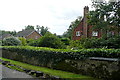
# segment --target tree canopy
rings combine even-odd
[[[44,36],[48,31],[49,33],[48,29],[50,28],[46,27],[37,25],[36,28],[39,33]]]
[[[25,30],[30,30],[30,29],[34,30],[34,26],[30,25],[26,26],[25,25]]]
[[[109,29],[109,31],[112,30],[119,30],[120,26],[120,1],[113,2],[109,1],[108,3],[104,1],[105,2],[96,2],[93,0],[92,4],[93,2],[93,5],[92,6],[96,9],[94,10],[89,12],[89,17],[88,15],[89,20],[88,23],[93,26],[94,26],[93,29],[100,29],[98,30],[102,29],[104,31],[102,32],[107,32]]]
[[[63,37],[65,37],[71,39],[72,38],[73,30],[76,26],[77,27],[80,22],[81,22],[82,18],[80,15],[75,21],[71,22],[70,26],[69,27],[66,32],[63,33]]]

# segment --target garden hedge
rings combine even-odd
[[[1,55],[5,58],[8,58],[24,62],[29,63],[34,65],[38,65],[42,66],[51,67],[52,64],[52,67],[54,63],[54,65],[62,61],[67,60],[84,60],[89,57],[98,57],[113,58],[120,58],[120,49],[83,49],[77,50],[61,49],[56,49],[43,47],[39,47],[25,46],[1,46],[0,49],[1,47],[3,54]],[[50,66],[47,65],[50,64]]]
[[[82,49],[78,50],[62,49],[56,49],[43,47],[39,47],[25,46],[1,46],[0,48],[2,48],[4,50],[8,50],[14,52],[19,52],[17,53],[22,54],[28,56],[33,56],[37,55],[39,56],[44,55],[48,56],[52,58],[52,56],[54,56],[60,58],[60,57],[58,56],[62,56],[61,58],[65,58],[77,60],[75,59],[81,59],[87,57],[99,57],[114,58],[120,58],[120,49],[96,49],[98,48],[94,49]]]
[[[39,47],[23,46],[1,46],[0,49],[2,49],[2,57],[6,58],[23,62],[30,64],[39,66],[48,67],[54,69],[58,69],[66,71],[71,71],[69,72],[84,74],[89,75],[94,75],[96,74],[96,76],[94,77],[104,76],[104,73],[98,70],[102,70],[106,73],[104,69],[101,69],[105,66],[103,65],[102,64],[105,64],[107,66],[114,64],[113,67],[116,67],[116,63],[118,67],[119,66],[117,62],[113,62],[107,63],[108,62],[103,63],[98,61],[95,64],[95,67],[94,64],[93,66],[94,62],[93,61],[89,62],[90,61],[86,61],[88,57],[98,57],[115,58],[120,58],[120,49],[83,49],[77,50],[61,49],[56,49],[43,47]],[[84,68],[78,68],[81,66],[84,66]],[[85,67],[84,65],[90,65],[87,67]],[[92,69],[94,66],[95,68],[94,70]],[[91,70],[89,73],[87,70]],[[120,69],[119,69],[117,73],[118,73]],[[97,71],[98,71],[97,75],[96,73]],[[107,75],[111,74],[113,73],[110,73]],[[108,68],[107,73],[109,70]],[[91,72],[92,71],[93,71],[93,74]],[[66,61],[67,59],[67,63]],[[78,64],[77,62],[78,60]],[[102,65],[102,67],[100,66]],[[101,75],[102,73],[103,75]],[[105,76],[104,78],[106,78]],[[96,64],[97,63],[99,64]],[[108,77],[109,79],[109,76]]]

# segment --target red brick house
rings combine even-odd
[[[16,37],[23,37],[27,39],[34,39],[35,40],[41,37],[43,35],[39,34],[36,30],[25,30],[18,32],[16,35]]]
[[[84,16],[80,23],[79,24],[75,29],[74,27],[72,38],[72,40],[80,40],[82,37],[87,38],[95,37],[99,38],[103,36],[102,35],[106,34],[101,31],[103,30],[94,30],[93,32],[92,28],[93,26],[92,25],[88,25],[87,21],[88,19],[87,20],[87,15],[89,11],[89,7],[87,6],[85,6],[84,9]],[[112,31],[107,31],[106,35],[107,34],[108,37],[110,33],[110,35],[115,35],[117,34],[120,35],[120,31],[119,33],[120,27],[119,30],[115,31],[117,30],[113,30],[116,29],[112,26],[110,27],[115,29],[112,29]]]
[[[96,31],[98,30],[94,31],[91,30],[92,26],[87,24],[87,19],[88,21],[87,16],[87,15],[89,11],[89,7],[87,6],[85,6],[84,9],[84,16],[79,25],[75,28],[73,32],[73,36],[72,39],[75,40],[80,40],[82,36],[83,37],[87,38],[90,37],[98,37],[98,38],[102,36],[102,35],[101,31]]]

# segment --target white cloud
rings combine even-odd
[[[14,30],[19,31],[25,28],[24,27],[24,26],[29,25],[36,25],[45,26],[49,27],[51,32],[54,33],[61,34],[67,30],[71,22],[75,20],[78,16],[82,16],[83,14],[83,10],[84,6],[90,6],[91,2],[91,0],[0,0],[0,30]]]

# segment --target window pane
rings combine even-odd
[[[98,36],[98,32],[97,31],[93,31],[92,34],[92,36]]]

